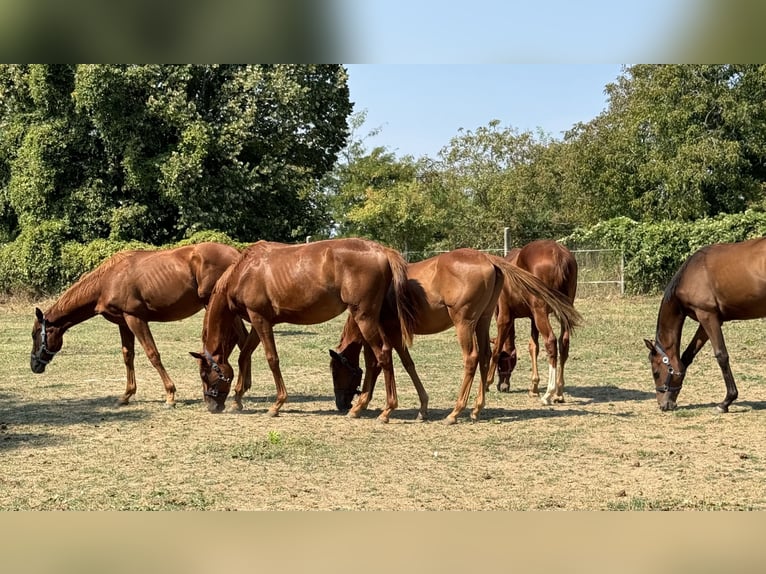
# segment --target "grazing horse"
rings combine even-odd
[[[475,421],[484,405],[485,383],[491,356],[489,329],[493,313],[504,284],[528,297],[533,295],[546,301],[564,324],[576,323],[580,318],[572,306],[548,289],[531,274],[512,265],[501,258],[471,249],[459,249],[408,265],[407,274],[410,292],[413,297],[416,320],[414,327],[414,334],[433,334],[441,332],[454,325],[462,354],[464,371],[456,405],[444,422],[453,425],[461,411],[465,408],[477,367],[480,371],[481,382],[471,417]],[[349,414],[354,414],[367,407],[380,369],[359,333],[354,316],[348,316],[340,343],[335,351],[330,351],[336,405],[340,411],[348,408],[361,380],[362,372],[358,365],[360,352],[364,347],[367,370],[360,397]],[[396,350],[418,393],[420,401],[418,420],[426,419],[428,398],[408,350],[404,344],[393,315],[387,306],[383,314],[383,327]]]
[[[64,333],[72,327],[96,315],[101,315],[109,321],[118,325],[122,344],[123,359],[127,370],[127,384],[125,392],[118,402],[125,406],[136,391],[134,360],[135,339],[138,339],[151,363],[159,373],[166,391],[166,406],[174,407],[176,387],[163,365],[148,324],[152,321],[176,321],[192,316],[206,305],[216,282],[229,265],[238,259],[240,253],[235,247],[208,242],[159,251],[141,250],[119,252],[82,277],[62,294],[56,302],[44,313],[37,307],[32,334],[33,343],[30,366],[33,373],[42,373],[62,346]],[[246,336],[245,325],[240,322],[235,328],[243,343]]]
[[[532,365],[531,383],[528,392],[529,396],[539,397],[538,385],[540,380],[537,359],[539,348],[539,335],[542,334],[549,363],[549,373],[547,389],[540,402],[547,404],[564,402],[564,368],[569,355],[571,325],[562,324],[558,342],[549,320],[550,309],[546,302],[534,296],[527,301],[516,291],[506,286],[500,296],[496,311],[497,333],[488,380],[490,385],[494,377],[494,368],[499,369],[498,391],[509,391],[511,374],[515,365],[517,356],[515,341],[515,318],[531,318],[531,332],[528,347]],[[578,267],[575,257],[566,247],[553,240],[535,240],[520,248],[513,249],[505,256],[508,261],[538,277],[547,287],[562,294],[569,303],[573,305],[576,294]]]
[[[675,409],[686,373],[694,358],[709,338],[726,386],[726,397],[717,407],[718,412],[728,412],[729,406],[739,396],[731,369],[722,330],[722,323],[734,320],[746,320],[766,317],[766,237],[735,243],[715,244],[699,249],[684,262],[666,287],[658,314],[655,341],[643,339],[648,349],[658,405],[662,411]],[[682,330],[687,316],[700,323],[684,352],[680,354]]]
[[[381,309],[390,286],[393,290],[395,315],[404,341],[410,343],[412,335],[412,312],[407,291],[406,262],[399,252],[369,240],[349,238],[327,240],[298,245],[290,245],[260,241],[246,249],[239,260],[221,279],[214,291],[204,318],[202,353],[191,353],[200,363],[200,374],[205,392],[218,407],[222,409],[230,388],[232,369],[227,361],[232,349],[230,327],[233,318],[242,316],[252,324],[251,332],[239,355],[250,355],[261,341],[276,385],[276,401],[269,409],[269,415],[277,416],[287,397],[274,338],[273,325],[284,322],[305,325],[322,323],[336,317],[348,309],[359,325],[362,335],[384,371],[388,402],[379,419],[387,423],[391,411],[397,407],[390,342],[380,323]],[[238,383],[234,397],[237,409],[242,409],[241,396],[247,390]]]

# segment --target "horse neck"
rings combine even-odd
[[[203,326],[203,347],[218,360],[227,361],[236,343],[237,334],[234,328],[234,321],[238,318],[229,307],[228,298],[225,291],[215,291],[210,298],[205,315]]]
[[[680,352],[680,344],[683,325],[685,317],[680,303],[674,294],[666,294],[663,298],[658,315],[655,339],[663,348],[670,357],[678,357]]]
[[[46,321],[52,325],[60,329],[62,333],[72,327],[96,315],[96,306],[100,293],[100,289],[85,279],[76,283],[64,292],[45,314]]]
[[[363,345],[363,336],[356,322],[349,316],[344,328],[338,348],[338,352],[343,354],[353,366],[359,366],[359,358]]]

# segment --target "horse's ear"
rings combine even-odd
[[[655,343],[652,341],[647,339],[643,339],[645,344],[647,347],[652,353],[656,353]]]
[[[44,313],[37,307],[35,307],[35,314],[38,321],[42,323],[44,320]]]
[[[189,352],[190,355],[196,359],[198,359],[204,361],[205,359],[205,357],[201,354],[197,352]]]
[[[329,349],[329,355],[330,355],[332,359],[342,362],[342,358],[340,354],[335,351],[331,349]]]

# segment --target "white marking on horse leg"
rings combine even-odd
[[[552,405],[552,397],[555,391],[556,377],[556,370],[549,363],[549,376],[548,381],[547,388],[545,393],[541,399],[542,404],[547,405]]]

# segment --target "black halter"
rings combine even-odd
[[[670,386],[670,379],[675,375],[680,376],[684,375],[684,371],[677,371],[671,366],[669,358],[665,351],[659,343],[655,341],[654,346],[655,350],[662,356],[661,362],[667,367],[667,375],[662,387],[656,387],[656,391],[664,393],[669,392],[679,392],[682,387],[682,383],[677,386]]]
[[[36,353],[31,353],[31,358],[36,361],[44,365],[48,364],[51,362],[58,351],[52,351],[47,348],[47,323],[44,317],[40,320],[41,328],[41,334],[40,332],[41,343]],[[43,352],[50,356],[47,360],[42,357]]]
[[[224,375],[220,367],[211,354],[205,348],[204,355],[206,359],[210,364],[213,371],[217,374],[218,378],[214,381],[208,384],[208,389],[204,391],[204,395],[215,398],[218,397],[219,393],[217,387],[219,383],[223,383],[227,384],[231,382],[231,378],[224,376]]]

